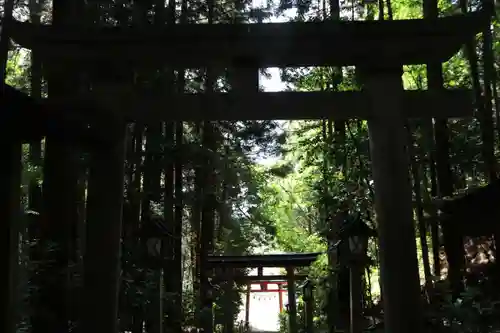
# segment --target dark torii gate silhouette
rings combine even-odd
[[[359,118],[368,120],[373,175],[375,187],[375,204],[378,226],[385,325],[388,333],[421,333],[423,325],[412,209],[404,126],[405,117],[471,117],[473,110],[471,93],[463,90],[403,91],[401,77],[403,65],[441,63],[449,59],[468,41],[490,23],[490,12],[480,11],[475,13],[432,19],[365,22],[323,22],[251,24],[183,24],[158,27],[79,27],[60,25],[36,25],[26,22],[8,21],[9,29],[2,29],[2,41],[10,37],[21,46],[35,51],[49,67],[53,65],[73,69],[100,71],[98,66],[122,59],[127,69],[144,66],[169,66],[173,68],[209,68],[222,72],[229,67],[233,89],[230,93],[181,94],[170,92],[138,91],[126,84],[107,78],[109,82],[93,85],[93,89],[78,96],[49,96],[50,104],[68,107],[82,105],[107,111],[116,121],[115,129],[106,143],[107,154],[99,154],[101,168],[95,170],[95,182],[89,192],[93,199],[94,209],[100,212],[89,224],[93,241],[113,244],[114,251],[104,254],[89,246],[85,263],[87,281],[117,281],[119,277],[120,232],[123,194],[124,129],[126,122],[135,121],[149,122],[184,120],[320,119],[338,119]],[[289,66],[356,66],[363,80],[363,90],[356,92],[296,92],[266,93],[258,91],[259,68]],[[104,300],[89,308],[83,321],[84,330],[97,333],[116,333],[118,301],[114,287],[88,283],[85,297]],[[16,163],[9,164],[9,172],[1,174],[0,188],[1,194],[0,220],[10,222],[3,224],[2,235],[17,218],[15,180],[19,178]],[[9,309],[14,301],[6,283],[2,291],[3,309]],[[10,333],[12,320],[4,310],[5,333]],[[11,234],[5,240],[10,244],[14,241]],[[10,270],[4,270],[5,277],[11,278]]]

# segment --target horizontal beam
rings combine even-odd
[[[322,252],[316,252],[312,253],[298,253],[280,254],[258,255],[232,256],[209,256],[206,263],[210,266],[220,268],[223,266],[235,268],[245,268],[268,267],[300,267],[307,266],[314,262],[321,253]]]
[[[105,90],[96,95],[81,98],[86,101],[94,99],[99,106],[113,110],[117,114],[122,114],[130,121],[139,121],[147,123],[153,121],[170,121],[183,120],[188,121],[211,120],[284,120],[332,119],[347,119],[354,118],[367,119],[372,116],[372,109],[367,95],[363,92],[262,92],[242,94],[234,93],[225,93],[206,95],[202,94],[168,95],[140,95],[131,91],[114,91]],[[401,111],[404,117],[411,118],[455,118],[468,117],[473,115],[473,102],[471,93],[467,90],[444,90],[438,91],[406,91],[402,102]],[[67,101],[71,105],[80,104],[75,101]]]
[[[258,282],[269,283],[287,283],[288,279],[289,278],[285,275],[276,275],[256,276],[249,275],[245,276],[237,276],[233,279],[238,282],[248,282],[253,283],[254,281],[257,285]],[[297,280],[303,280],[307,278],[307,275],[294,275],[294,279]]]
[[[284,293],[288,292],[288,289],[274,289],[264,290],[256,289],[252,289],[251,288],[250,293],[263,293],[272,292],[276,292],[280,293],[280,292]]]
[[[97,147],[101,147],[107,143],[108,137],[107,131],[116,123],[114,118],[109,122],[105,119],[106,113],[95,113],[93,108],[87,107],[76,110],[67,104],[59,106],[51,104],[47,99],[38,100],[11,86],[5,84],[0,93],[0,112],[1,116],[0,133],[9,133],[9,139],[19,142],[38,142],[46,137],[72,144],[83,149],[93,149]],[[77,112],[67,112],[69,108]],[[93,124],[92,128],[88,128],[87,124]]]
[[[359,21],[246,24],[188,24],[162,27],[87,27],[82,28],[65,26],[60,28],[49,25],[36,25],[26,22],[15,21],[11,30],[12,38],[23,47],[34,50],[46,61],[60,62],[67,61],[81,65],[85,62],[113,60],[113,64],[106,61],[107,68],[120,61],[132,69],[135,65],[148,66],[168,65],[187,68],[247,66],[247,60],[258,67],[335,66],[357,65],[374,66],[413,64],[445,61],[458,51],[464,43],[489,24],[489,13],[481,11],[467,14],[433,19],[396,20],[392,21]]]

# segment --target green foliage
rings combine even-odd
[[[434,292],[434,300],[427,310],[427,316],[430,323],[435,326],[441,327],[444,332],[455,333],[484,333],[491,332],[498,328],[500,324],[499,318],[500,314],[500,301],[496,300],[489,294],[478,288],[469,288],[464,292],[458,298],[454,299],[447,283],[443,282],[437,282]]]

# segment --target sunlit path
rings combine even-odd
[[[280,307],[279,296],[277,292],[255,292],[250,295],[249,316],[249,324],[251,332],[279,332],[279,317]],[[239,321],[245,321],[246,295],[242,293],[242,306],[239,313],[238,318]],[[263,275],[280,275],[280,268],[264,268]],[[282,293],[282,300],[283,304],[287,304],[288,300],[287,293]],[[269,289],[276,289],[279,287],[275,284],[269,284]],[[249,275],[257,275],[257,269],[251,270]],[[259,285],[252,286],[252,290],[259,290]]]

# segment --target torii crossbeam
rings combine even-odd
[[[419,20],[375,21],[339,21],[248,24],[177,24],[163,27],[153,26],[146,27],[58,26],[44,25],[40,26],[16,21],[12,29],[11,37],[24,47],[35,50],[42,57],[64,62],[83,63],[109,59],[126,62],[129,66],[135,64],[155,67],[166,64],[181,68],[188,68],[244,66],[247,61],[257,61],[257,67],[328,66],[344,66],[362,63],[367,66],[421,64],[421,55],[426,54],[426,60],[443,61],[459,50],[463,37],[472,37],[475,31],[480,31],[484,16],[482,11],[461,16],[453,16],[437,19],[426,19],[425,25]],[[446,37],[446,43],[442,43],[442,37]],[[467,26],[464,30],[465,18]],[[108,67],[114,63],[108,62]]]

